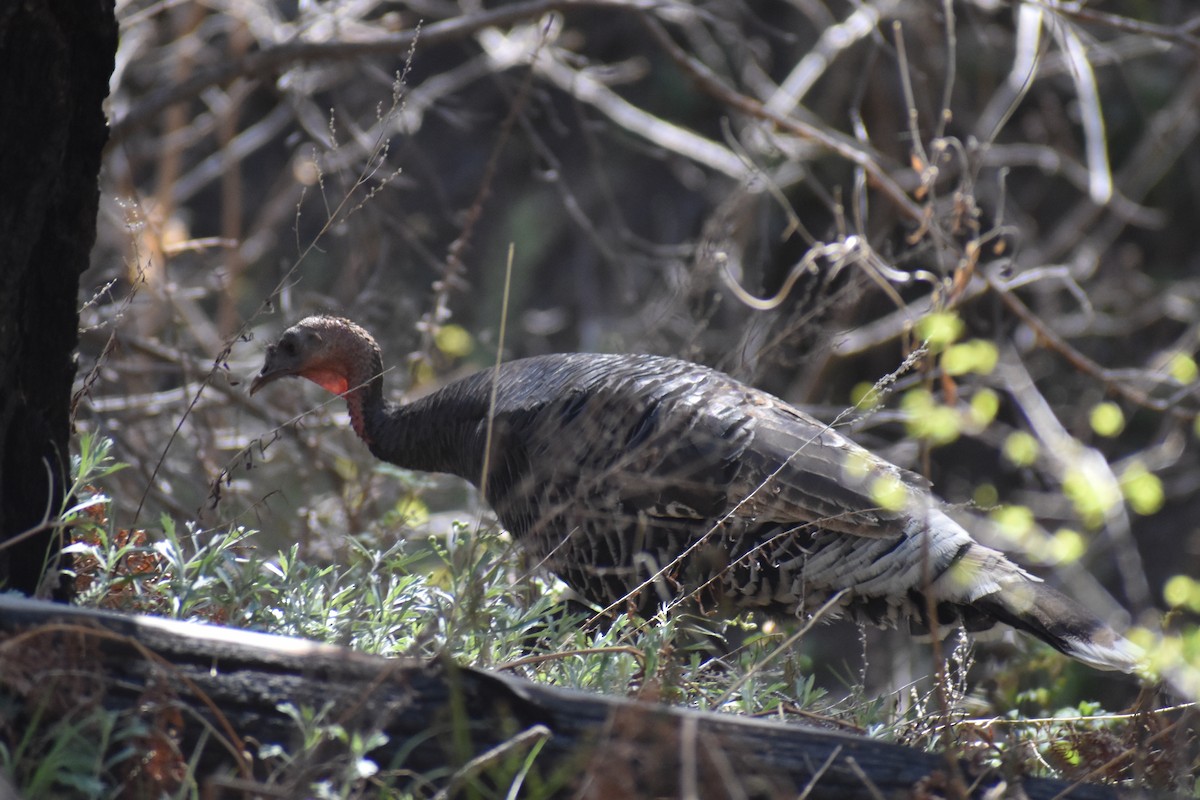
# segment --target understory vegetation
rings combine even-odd
[[[110,100],[99,237],[82,283],[75,492],[54,523],[67,535],[80,604],[297,636],[393,657],[442,658],[564,687],[835,727],[1041,775],[1200,794],[1196,701],[1200,693],[1200,147],[1200,21],[1190,3],[838,0],[421,2],[119,1],[122,36]],[[601,617],[536,567],[461,482],[377,464],[346,425],[344,404],[304,383],[247,396],[267,340],[314,312],[345,314],[369,328],[384,346],[388,396],[415,396],[503,358],[568,351],[648,352],[687,357],[769,390],[928,481],[973,532],[1124,629],[1149,655],[1145,680],[1098,673],[1024,640],[924,642],[843,622],[665,615]],[[25,797],[203,796],[169,715],[117,715],[82,693],[70,705],[16,710],[34,687],[6,668],[0,659],[0,767]],[[291,708],[301,749],[261,742],[265,794],[307,774],[330,740],[351,754],[305,785],[313,797],[431,796],[431,783],[370,758],[377,740],[340,728],[321,708]],[[523,782],[538,750],[491,787],[496,798],[539,793]]]
[[[711,710],[814,724],[926,748],[949,748],[981,765],[1022,764],[1021,772],[1195,792],[1197,754],[1188,703],[1164,708],[1162,695],[1147,693],[1138,706],[1115,713],[1093,700],[1081,700],[1058,655],[1044,647],[1009,659],[986,691],[972,681],[976,653],[966,637],[950,637],[944,672],[882,695],[867,691],[865,663],[836,692],[818,686],[803,638],[811,626],[778,627],[745,617],[733,619],[602,617],[564,597],[565,588],[525,574],[507,536],[493,527],[456,521],[443,531],[408,529],[406,537],[385,547],[370,535],[346,540],[334,563],[305,561],[296,544],[283,551],[263,550],[255,532],[242,528],[204,530],[163,517],[154,531],[121,529],[108,518],[111,502],[102,490],[104,479],[125,467],[113,461],[110,441],[85,434],[80,441],[76,503],[61,520],[72,531],[75,586],[80,604],[282,634],[394,657],[424,659],[443,657],[549,684]],[[34,708],[29,725],[0,739],[0,764],[28,797],[201,796],[205,786],[189,769],[198,754],[178,750],[178,721],[160,713],[123,714],[105,710],[100,675],[69,714]],[[315,798],[422,797],[422,778],[393,763],[384,771],[370,757],[382,733],[349,732],[334,721],[329,708],[281,708],[296,721],[295,749],[264,741],[252,755],[268,777],[255,791],[295,790],[297,776],[319,773],[305,791]],[[543,796],[501,770],[495,797],[552,796],[560,785],[547,785]],[[336,742],[352,756],[329,762],[323,743]],[[9,689],[20,668],[9,667],[0,676]]]

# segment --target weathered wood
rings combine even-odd
[[[193,754],[200,741],[200,776],[235,776],[243,782],[259,779],[253,743],[278,743],[296,752],[298,727],[280,706],[330,710],[326,718],[355,731],[385,731],[389,740],[370,754],[381,768],[411,771],[431,781],[414,785],[455,790],[469,779],[504,781],[540,742],[530,779],[560,787],[564,795],[588,797],[685,796],[701,797],[769,797],[866,798],[945,795],[949,763],[940,756],[837,731],[702,712],[543,686],[506,675],[439,662],[383,658],[302,640],[158,618],[107,613],[11,597],[0,597],[0,694],[13,694],[17,662],[37,663],[45,674],[83,675],[108,708],[138,711],[149,718],[171,709],[181,754]],[[1125,795],[1109,787],[1030,778],[1019,782],[1027,797],[1111,798]],[[959,764],[973,797],[989,796],[1005,780],[1000,774]],[[326,750],[303,778],[319,777],[322,762],[339,755]]]

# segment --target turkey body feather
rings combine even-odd
[[[407,468],[454,473],[480,487],[502,523],[542,564],[596,605],[650,613],[666,602],[687,599],[704,609],[749,608],[780,616],[800,616],[837,597],[837,609],[887,625],[907,618],[914,629],[927,630],[960,623],[972,631],[1007,622],[1098,668],[1130,670],[1137,660],[1135,648],[1068,598],[1041,583],[997,551],[982,545],[945,513],[920,478],[898,468],[781,400],[713,370],[677,359],[644,355],[563,354],[518,360],[465,378],[415,402],[396,406],[383,400],[380,351],[367,332],[347,320],[319,316],[301,321],[272,346],[251,391],[279,377],[298,374],[346,396],[353,426],[377,457]]]

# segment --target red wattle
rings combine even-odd
[[[317,384],[334,395],[341,395],[349,389],[347,378],[339,372],[323,368],[315,368],[301,373],[303,377]]]

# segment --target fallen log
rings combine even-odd
[[[739,797],[878,798],[951,796],[994,797],[1006,789],[1034,799],[1066,796],[1083,800],[1129,796],[1111,787],[1015,776],[927,752],[815,726],[744,718],[556,688],[443,660],[427,662],[379,657],[303,640],[202,624],[90,610],[8,596],[0,598],[0,699],[38,709],[39,719],[88,703],[141,716],[150,733],[141,740],[159,777],[171,775],[168,753],[193,772],[200,787],[232,789],[248,796],[301,796],[311,782],[326,778],[355,753],[350,734],[371,737],[366,753],[381,772],[418,795],[455,796],[469,787],[504,790],[516,780],[547,794],[576,797]],[[302,720],[320,720],[349,734],[313,744]],[[290,754],[285,771],[265,756],[277,747]]]

